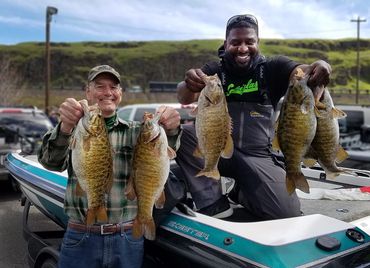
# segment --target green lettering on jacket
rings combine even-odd
[[[235,86],[234,84],[230,84],[227,89],[227,92],[224,94],[227,96],[234,94],[243,95],[241,94],[248,93],[258,91],[258,81],[253,82],[252,79],[250,79],[247,84],[244,84],[240,86]]]

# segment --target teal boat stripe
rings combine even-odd
[[[337,232],[329,235],[341,241],[341,245],[340,249],[330,252],[324,251],[315,246],[316,238],[309,239],[279,246],[273,246],[263,245],[225,231],[181,216],[176,214],[172,214],[165,219],[162,225],[177,232],[193,238],[192,240],[198,241],[204,244],[208,244],[223,251],[228,251],[244,259],[251,260],[256,263],[271,267],[296,267],[328,258],[334,258],[338,253],[342,253],[347,250],[356,249],[361,245],[347,238],[344,231]],[[223,242],[227,238],[232,239],[233,243],[227,245]],[[364,234],[366,238],[365,243],[370,244],[370,239],[368,235]]]
[[[40,192],[31,187],[28,187],[26,184],[22,187],[26,187],[28,191],[35,195],[38,200],[41,204],[47,210],[48,214],[52,215],[56,218],[57,218],[59,222],[64,224],[64,227],[66,227],[68,222],[68,217],[64,212],[64,210],[63,203],[59,204],[57,204],[58,202],[55,203],[47,198],[44,197],[43,193]]]
[[[67,180],[65,176],[62,176],[52,172],[46,170],[27,163],[19,160],[12,155],[13,154],[8,154],[7,159],[15,166],[19,168],[21,168],[31,173],[32,174],[37,176],[41,178],[47,178],[46,182],[47,181],[54,183],[61,186],[62,187],[66,188],[67,184]]]

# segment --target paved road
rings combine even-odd
[[[23,208],[20,201],[21,195],[20,193],[15,193],[11,188],[6,181],[0,181],[0,268],[28,268],[27,251],[27,246],[22,233],[22,222]],[[51,221],[34,207],[31,206],[29,220],[30,218],[30,226],[32,230],[55,230],[59,228]]]
[[[27,247],[22,235],[22,214],[23,208],[20,203],[20,193],[14,193],[6,181],[0,181],[0,252],[0,267],[8,268],[20,268],[27,267]]]

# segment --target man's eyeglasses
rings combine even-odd
[[[256,26],[258,26],[258,22],[256,17],[252,15],[248,14],[243,14],[245,15],[236,15],[232,17],[227,21],[227,25],[226,27],[228,28],[234,24],[244,21]]]

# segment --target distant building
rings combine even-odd
[[[149,81],[149,90],[151,93],[162,92],[168,92],[175,93],[177,90],[177,86],[178,82],[171,82],[153,81]]]

